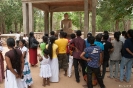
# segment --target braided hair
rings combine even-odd
[[[49,54],[51,60],[53,56],[53,44],[55,41],[55,37],[50,37],[50,42],[48,46],[48,50],[50,51]]]

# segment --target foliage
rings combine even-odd
[[[125,24],[122,25],[121,23],[123,22],[121,21],[132,20],[131,17],[133,9],[133,0],[100,0],[98,1],[97,16],[99,16],[103,19],[101,19],[101,24],[98,19],[97,21],[99,22],[97,26],[97,28],[102,28],[104,30],[110,30],[111,28],[111,32],[113,30],[115,30],[115,21],[119,21],[120,24],[116,24],[119,26],[119,29],[124,30],[124,26]]]
[[[7,32],[9,32],[9,29],[10,31],[14,23],[14,27],[16,23],[17,24],[20,23],[18,24],[22,25],[22,9],[21,0],[5,0],[7,1],[3,0],[2,0],[0,4],[0,12],[1,14],[2,12],[1,17],[3,17],[3,21],[5,21]]]

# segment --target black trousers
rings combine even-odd
[[[108,61],[103,61],[102,68],[102,78],[104,79],[106,71],[106,68],[108,64]]]
[[[83,59],[78,59],[74,58],[73,60],[75,61],[73,61],[75,74],[76,81],[79,81],[79,69],[78,65],[80,64],[82,68],[82,75],[84,76],[86,74],[85,71],[86,65],[86,61],[82,60]]]
[[[100,66],[99,68],[94,68],[87,66],[87,84],[88,88],[93,88],[92,81],[92,72],[93,74],[93,71],[96,76],[98,82],[101,88],[105,88],[105,86],[103,82],[103,80],[101,76],[100,70]]]

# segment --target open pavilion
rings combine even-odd
[[[60,12],[77,11],[84,11],[84,27],[83,31],[85,36],[88,33],[89,29],[89,13],[92,12],[92,34],[95,35],[96,23],[96,6],[97,0],[22,0],[23,17],[23,25],[24,33],[29,34],[29,32],[35,31],[34,30],[34,22],[33,22],[34,20],[33,7],[37,8],[43,11],[44,11],[44,33],[49,33],[50,30],[51,32],[53,28],[52,27],[52,23],[53,13],[56,12]]]

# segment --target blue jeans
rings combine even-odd
[[[120,60],[110,60],[110,77],[113,78],[113,77],[118,78],[119,65]],[[113,70],[113,66],[115,65],[115,71]],[[114,71],[114,73],[112,72]]]
[[[124,67],[126,67],[126,81],[129,82],[131,77],[131,72],[133,60],[133,58],[128,58],[122,57],[121,63],[120,66],[120,81],[123,81],[124,77]]]

